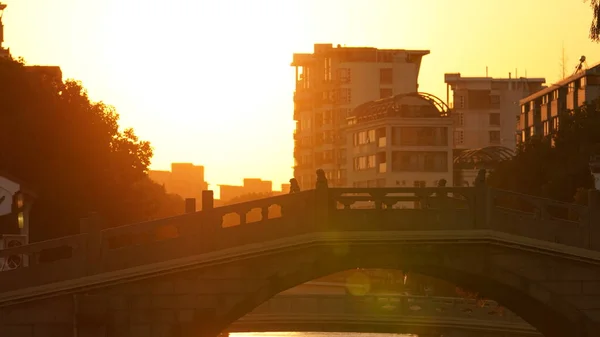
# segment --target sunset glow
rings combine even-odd
[[[485,76],[486,66],[491,77],[517,76],[544,77],[551,83],[559,79],[562,45],[567,57],[567,74],[571,74],[581,54],[586,56],[590,65],[600,61],[600,47],[587,38],[592,14],[589,4],[572,0],[555,0],[551,6],[543,0],[516,1],[360,0],[273,0],[169,1],[109,0],[101,2],[83,0],[5,0],[8,7],[4,14],[5,42],[14,56],[23,56],[28,64],[59,65],[66,78],[80,79],[93,98],[116,106],[122,118],[122,126],[132,126],[141,137],[152,142],[155,152],[152,169],[168,169],[171,162],[182,161],[205,165],[207,179],[213,189],[218,184],[239,184],[244,176],[273,180],[275,187],[292,176],[294,71],[290,64],[293,52],[312,52],[314,42],[385,48],[429,49],[432,53],[424,57],[419,81],[421,90],[445,97],[444,72],[458,72],[470,76]]]

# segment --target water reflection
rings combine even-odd
[[[311,332],[264,332],[258,333],[231,333],[230,336],[233,337],[417,337],[417,335],[407,334],[393,334],[371,333],[353,333]]]

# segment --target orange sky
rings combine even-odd
[[[294,72],[290,65],[293,52],[312,52],[313,42],[385,48],[431,49],[421,65],[420,90],[445,97],[444,72],[459,72],[467,76],[484,76],[487,65],[491,77],[506,77],[517,68],[519,76],[544,77],[551,83],[559,78],[561,49],[563,42],[568,60],[567,74],[571,73],[581,55],[586,55],[590,65],[600,61],[600,46],[587,40],[592,9],[580,0],[506,0],[502,1],[442,0],[198,0],[143,1],[138,0],[3,0],[8,6],[4,14],[5,42],[14,56],[23,56],[29,64],[60,65],[66,78],[81,79],[93,99],[115,105],[121,115],[121,126],[132,126],[141,137],[151,141],[156,151],[152,168],[168,169],[170,162],[181,161],[205,165],[207,179],[213,188],[218,184],[240,184],[243,177],[256,177],[273,180],[275,184],[286,182],[292,174]]]

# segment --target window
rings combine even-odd
[[[393,69],[391,68],[383,68],[381,69],[380,70],[380,84],[392,84],[393,82]]]
[[[490,98],[490,104],[492,109],[499,109],[500,107],[500,96],[498,95],[491,95]]]
[[[354,157],[354,170],[357,171],[365,170],[373,168],[377,167],[376,166],[376,156],[374,155],[370,155],[366,156]]]
[[[331,63],[331,58],[325,58],[324,61],[324,81],[327,82],[328,82],[332,80]]]
[[[501,124],[500,117],[500,113],[490,113],[489,116],[489,125],[494,126],[500,126]]]
[[[454,131],[454,143],[455,145],[459,145],[464,143],[464,131]]]
[[[393,89],[391,88],[380,88],[380,98],[384,98],[393,96]]]
[[[348,84],[351,83],[351,69],[349,68],[342,68],[338,70],[338,75],[340,83],[344,84]]]
[[[454,126],[460,126],[460,127],[464,126],[464,114],[462,113],[456,113],[452,114]]]
[[[501,139],[500,135],[500,131],[489,131],[489,143],[494,144],[499,144]]]
[[[375,134],[375,130],[373,129],[371,130],[358,132],[354,134],[353,139],[354,137],[353,144],[356,145],[363,145],[371,143],[374,143],[376,140]]]
[[[350,104],[352,101],[351,89],[349,88],[342,88],[340,91],[339,103],[342,104]]]
[[[464,109],[465,107],[465,97],[463,95],[459,95],[458,97],[457,95],[457,104],[456,108]]]

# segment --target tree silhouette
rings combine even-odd
[[[600,101],[596,100],[572,111],[567,111],[559,114],[559,130],[551,137],[537,137],[520,146],[515,157],[508,161],[501,162],[495,170],[489,176],[488,181],[491,186],[550,198],[567,202],[573,202],[576,194],[581,194],[580,188],[586,189],[593,188],[594,181],[589,168],[590,156],[600,150]]]
[[[590,6],[592,7],[593,13],[593,17],[590,28],[590,37],[592,40],[597,42],[600,41],[600,0],[590,0]]]
[[[93,211],[101,214],[107,226],[116,226],[176,212],[177,197],[167,196],[162,187],[148,180],[147,171],[152,155],[152,150],[149,142],[139,140],[131,128],[120,132],[118,123],[119,117],[114,108],[103,103],[91,101],[81,83],[71,80],[65,82],[35,67],[26,67],[22,60],[0,59],[0,169],[18,177],[29,184],[38,196],[31,213],[31,241],[78,233],[80,219]]]

